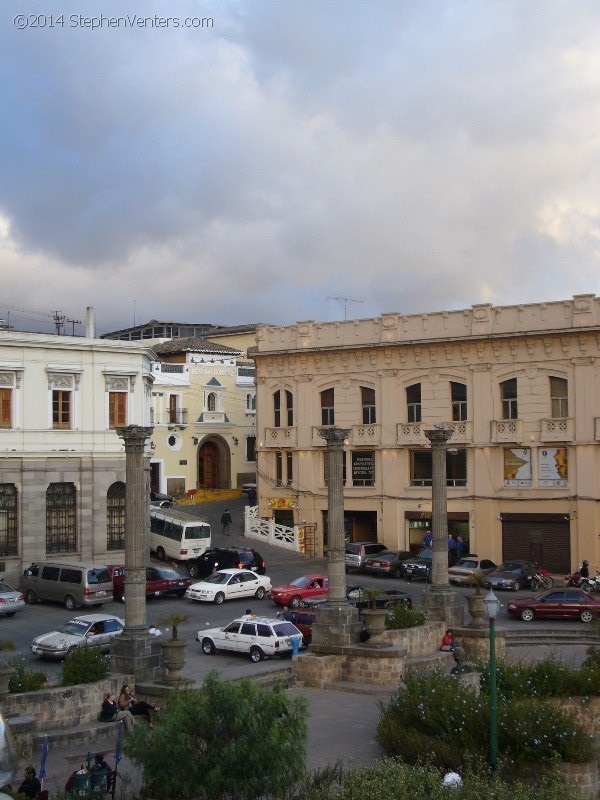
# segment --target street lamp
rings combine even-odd
[[[497,715],[498,707],[496,677],[495,629],[495,621],[497,617],[500,605],[500,602],[491,589],[484,601],[485,607],[485,612],[489,620],[490,634],[489,686],[489,761],[492,777],[496,774],[498,748],[497,743]]]

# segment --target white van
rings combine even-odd
[[[150,547],[160,560],[167,558],[184,561],[198,557],[211,547],[211,531],[210,524],[206,519],[188,514],[178,509],[170,508],[159,508],[151,507],[150,512]]]

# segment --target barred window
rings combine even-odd
[[[46,494],[46,554],[76,552],[77,548],[76,501],[76,490],[73,483],[53,483],[48,486]]]
[[[124,550],[125,546],[125,483],[119,481],[112,484],[109,488],[107,494],[107,551],[120,550]]]
[[[0,484],[0,556],[10,556],[18,554],[17,539],[17,487],[13,484]]]

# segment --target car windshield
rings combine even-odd
[[[277,637],[281,637],[297,635],[301,632],[291,623],[286,622],[282,622],[277,624],[272,627]]]
[[[230,573],[220,572],[216,572],[206,578],[205,582],[211,584],[227,584],[232,576]]]
[[[432,558],[432,550],[430,549],[423,549],[419,554],[418,558],[421,558],[431,560]]]
[[[181,577],[179,573],[172,569],[163,568],[161,569],[157,569],[158,576],[163,579],[170,580],[179,580]]]
[[[385,559],[392,559],[396,557],[396,553],[392,551],[383,551],[381,552],[375,556],[373,556],[373,559],[378,559],[376,560]]]
[[[60,633],[62,633],[77,636],[84,636],[88,630],[91,623],[87,621],[79,620],[72,620],[67,623],[60,629]]]
[[[311,583],[313,579],[309,576],[303,576],[292,581],[290,585],[299,588],[305,588]]]
[[[478,562],[477,561],[469,560],[464,560],[464,559],[457,562],[456,567],[475,568],[479,567],[478,566]]]
[[[0,592],[11,592],[15,591],[11,586],[4,582],[0,582]]]
[[[100,568],[95,568],[88,570],[88,582],[91,586],[91,584],[108,584],[112,583],[112,577],[110,571],[106,568],[102,567]]]
[[[247,564],[252,562],[254,557],[252,552],[242,552],[238,554],[239,556],[239,561],[242,563]]]
[[[184,534],[184,539],[188,540],[209,539],[211,534],[210,531],[210,527],[207,525],[191,525],[185,527]]]
[[[504,562],[498,567],[498,571],[503,572],[521,572],[523,569],[523,564],[515,562]]]

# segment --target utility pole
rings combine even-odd
[[[365,300],[356,299],[340,296],[330,296],[325,299],[328,300],[332,300],[338,302],[344,310],[344,320],[348,319],[347,318],[347,307],[349,303],[363,303]]]
[[[65,316],[60,314],[60,310],[56,310],[51,312],[54,320],[57,335],[61,335],[61,328],[63,327],[65,320]]]
[[[75,324],[82,324],[82,321],[73,319],[67,319],[68,324],[69,323],[72,323],[72,334],[74,337],[75,333],[74,328],[75,328]]]

